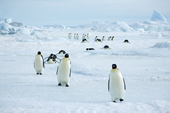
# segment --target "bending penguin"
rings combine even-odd
[[[34,67],[37,73],[38,74],[42,75],[43,69],[44,68],[45,68],[43,56],[42,56],[40,51],[38,51],[37,55],[35,57]]]
[[[69,87],[69,83],[71,75],[71,63],[69,57],[68,53],[67,55],[66,53],[65,56],[61,61],[57,69],[57,72],[56,72],[58,80],[58,86],[65,85],[67,87]]]
[[[116,64],[112,64],[112,71],[111,69],[110,74],[108,82],[108,90],[110,93],[111,98],[113,102],[117,102],[115,101],[118,100],[123,101],[124,99],[124,95],[126,88],[125,82],[123,78],[121,73],[117,67],[117,66]]]

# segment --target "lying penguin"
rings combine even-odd
[[[86,48],[87,52],[89,50],[96,50],[93,48]]]
[[[82,43],[84,43],[88,42],[87,39],[82,39]]]
[[[47,61],[49,64],[53,64],[57,62],[57,60],[56,62],[57,56],[53,54],[52,54],[48,57]]]
[[[124,40],[124,43],[131,43],[127,40],[128,39]]]
[[[66,52],[64,50],[60,50],[58,54],[66,54]]]
[[[105,45],[104,47],[105,51],[106,49],[110,49],[108,45]]]

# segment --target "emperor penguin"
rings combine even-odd
[[[89,39],[89,33],[87,33],[87,39]]]
[[[102,41],[105,41],[105,36],[103,36],[102,39]]]
[[[47,61],[49,64],[53,64],[57,62],[56,61],[57,56],[53,54],[52,54],[48,57]]]
[[[98,37],[97,35],[94,40],[95,41],[97,41]]]
[[[76,36],[77,40],[79,40],[79,37],[78,32]]]
[[[86,40],[88,39],[83,39],[82,42],[83,43],[89,42]]]
[[[86,48],[87,52],[89,50],[96,50],[93,48]]]
[[[110,74],[108,82],[108,90],[110,93],[111,98],[113,102],[116,102],[118,100],[123,101],[124,99],[124,95],[126,88],[125,82],[123,78],[121,73],[117,67],[117,66],[116,64],[112,64],[112,71],[111,69]]]
[[[42,75],[43,69],[44,68],[45,68],[43,56],[42,56],[40,51],[38,51],[37,55],[35,57],[34,67],[37,73],[38,74]]]
[[[127,40],[128,39],[124,40],[124,43],[131,43]]]
[[[58,86],[65,85],[67,87],[69,87],[69,83],[71,75],[71,63],[69,58],[69,54],[65,54],[65,56],[61,61],[57,69],[56,76],[57,74],[58,82]]]
[[[114,36],[112,36],[111,40],[115,40]]]
[[[66,52],[64,50],[60,50],[58,54],[66,54]]]
[[[74,39],[76,39],[76,35],[78,34],[74,33]]]
[[[110,49],[108,45],[105,45],[104,47],[105,51],[106,49]]]
[[[111,41],[111,36],[109,36],[108,39],[108,41]]]
[[[68,36],[70,40],[72,36],[72,33],[69,33]]]

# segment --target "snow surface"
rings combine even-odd
[[[145,30],[144,27],[150,25],[145,23],[137,23],[133,24],[133,28],[123,22],[108,23],[104,22],[105,23],[94,23],[70,28],[58,25],[57,26],[33,27],[12,26],[8,23],[1,23],[0,48],[0,97],[0,113],[18,113],[22,112],[31,113],[97,113],[111,113],[115,112],[122,113],[152,113],[150,112],[159,113],[170,113],[170,30],[155,31],[155,29]],[[43,56],[47,57],[52,53],[56,54],[62,49],[66,51],[70,56],[72,72],[70,82],[70,87],[58,87],[56,72],[58,64],[46,64],[43,76],[37,75],[33,66],[34,58],[38,51],[41,51]],[[120,103],[113,103],[107,90],[107,84],[112,63],[116,63],[126,82],[127,89],[125,93],[124,101]],[[80,38],[83,34],[90,33],[90,39],[88,39],[88,43],[81,43],[81,38],[78,41],[73,38],[68,40],[68,33],[78,33]],[[114,36],[116,40],[112,41],[94,42],[95,35],[96,36],[101,39],[104,35],[106,37]],[[112,30],[107,31],[103,28],[97,27],[103,25]],[[14,28],[15,34],[9,34],[10,28]],[[104,50],[103,47],[108,44],[111,50]],[[96,49],[93,51],[86,51],[86,49],[91,47]],[[89,28],[95,24],[96,29],[92,30]],[[163,24],[149,24],[152,26],[160,26]],[[128,39],[130,43],[123,43],[124,39]],[[4,26],[6,26],[6,36],[1,32],[5,31]],[[165,26],[169,26],[169,23],[166,23]],[[111,28],[110,24],[115,25]]]

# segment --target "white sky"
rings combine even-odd
[[[0,0],[0,18],[10,17],[13,21],[22,22],[23,24],[32,26],[35,25],[52,25],[56,24],[69,25],[78,25],[88,23],[90,23],[94,21],[113,21],[138,22],[142,22],[146,20],[150,20],[151,17],[154,9],[166,17],[169,23],[170,21],[170,0]]]

